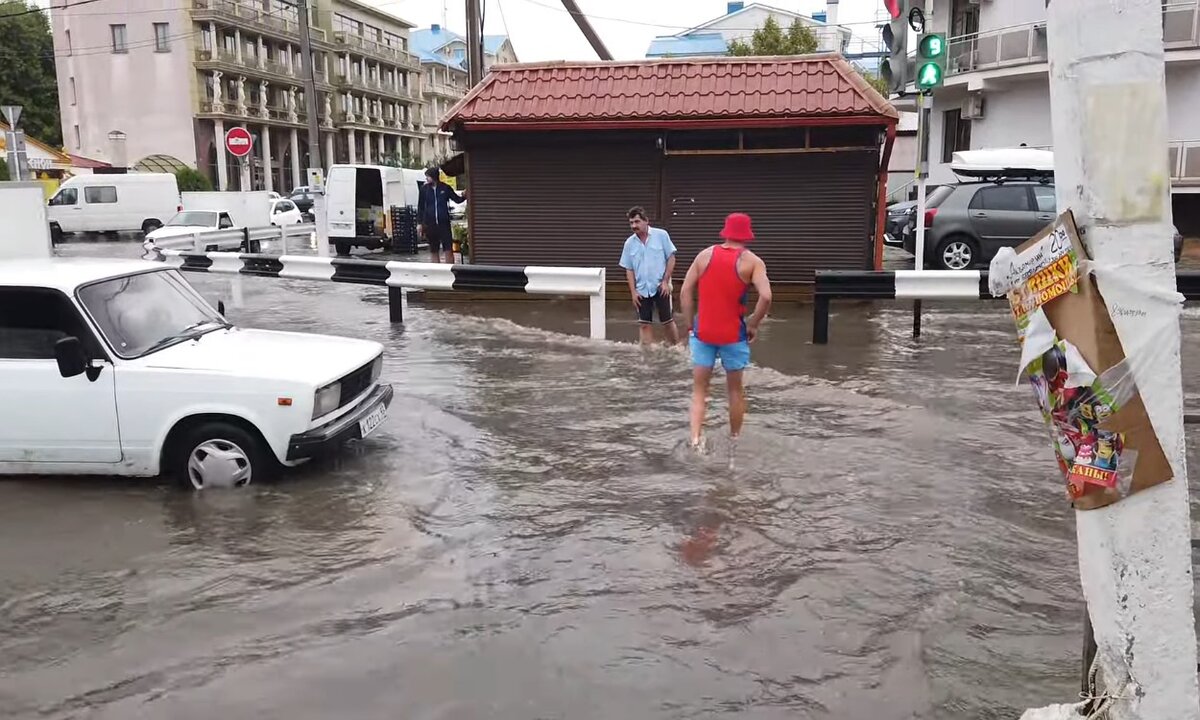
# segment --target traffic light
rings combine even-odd
[[[947,50],[945,35],[938,33],[925,33],[920,36],[918,44],[918,57],[915,83],[919,91],[929,91],[942,85],[946,66]]]
[[[906,16],[908,0],[883,0],[889,16],[888,24],[883,27],[882,38],[888,56],[882,60],[879,68],[880,74],[891,94],[903,94],[908,83],[907,72],[907,54],[908,22]]]

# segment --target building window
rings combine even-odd
[[[70,30],[65,30],[65,37],[66,55],[72,55],[72,47],[71,34]]]
[[[127,47],[126,24],[111,24],[110,28],[112,43],[112,53],[123,53],[127,52]]]
[[[78,151],[82,149],[80,129],[78,124],[73,126],[75,142],[75,146]]]
[[[160,53],[165,52],[169,52],[169,23],[153,23],[155,43],[155,51]]]
[[[962,119],[960,108],[943,112],[943,144],[942,163],[950,163],[954,152],[969,150],[971,142],[971,121]]]
[[[76,81],[73,76],[69,78],[70,96],[71,98],[70,102],[72,106],[77,105],[77,90]]]

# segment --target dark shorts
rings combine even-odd
[[[640,297],[640,306],[638,312],[639,324],[652,324],[654,314],[657,309],[658,321],[661,325],[674,321],[671,294],[660,291],[653,296],[649,297]]]
[[[425,225],[425,237],[431,251],[451,252],[453,248],[453,234],[450,227],[438,225]]]

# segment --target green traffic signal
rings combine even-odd
[[[916,83],[919,90],[929,90],[941,86],[943,81],[943,71],[940,65],[936,62],[927,62],[919,66]]]
[[[919,46],[919,52],[922,57],[928,59],[936,59],[942,57],[946,51],[946,44],[944,35],[933,33],[922,35]]]

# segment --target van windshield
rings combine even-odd
[[[115,353],[123,358],[135,358],[228,325],[191,287],[175,270],[150,272],[106,280],[83,287],[78,292],[79,299],[96,323]]]
[[[170,226],[189,226],[216,227],[218,222],[218,213],[207,211],[187,211],[178,213],[165,225]]]

